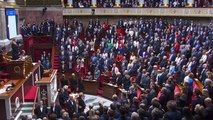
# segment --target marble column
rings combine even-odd
[[[5,16],[6,18],[5,13],[5,9],[4,8],[0,8],[0,19],[1,17],[0,22],[0,40],[7,39],[7,34],[6,27],[6,23]]]
[[[163,0],[163,3],[164,7],[168,7],[169,5],[169,0]]]
[[[97,7],[97,0],[91,0],[91,7]]]
[[[144,5],[144,0],[139,0],[139,7],[143,7]]]
[[[194,4],[194,0],[187,0],[187,3],[188,7],[193,7]]]
[[[65,7],[64,0],[61,0],[61,3],[62,7]]]
[[[116,0],[115,3],[115,7],[121,7],[120,4],[121,6],[121,1],[120,0]]]
[[[73,0],[68,0],[67,3],[68,7],[73,7]]]

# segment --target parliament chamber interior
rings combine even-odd
[[[0,0],[0,120],[213,120],[213,0]]]

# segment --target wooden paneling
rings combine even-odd
[[[27,6],[43,6],[41,5],[46,6],[51,6],[56,5],[60,6],[61,4],[61,0],[27,0],[26,3]]]
[[[7,112],[5,106],[5,100],[4,99],[0,99],[1,112],[0,113],[0,120],[6,120],[7,119],[6,112]]]
[[[40,24],[43,20],[48,19],[52,19],[56,22],[54,23],[59,23],[59,24],[63,23],[63,17],[62,13],[63,9],[62,7],[47,7],[47,8],[46,12],[43,12],[43,8],[45,7],[22,7],[18,9],[19,18],[21,18],[25,20],[25,23],[32,23],[30,24],[35,23]]]
[[[195,17],[213,17],[213,9],[211,8],[67,8],[63,9],[63,15],[66,16],[77,16],[81,15],[83,16],[87,15],[96,16],[176,16]],[[94,14],[92,14],[92,11],[94,11]]]
[[[10,99],[11,103],[11,111],[13,116],[16,117],[16,116],[18,113],[18,111],[19,113],[22,107],[23,100],[22,97],[23,99],[22,87],[21,87],[14,93],[13,97],[12,95]]]
[[[102,87],[103,93],[103,97],[107,98],[108,99],[112,99],[112,97],[114,94],[118,94],[118,86],[111,85],[106,83],[103,83]]]
[[[10,74],[10,79],[24,79],[25,76],[24,71],[24,61],[11,61],[7,67],[7,70]]]
[[[87,94],[97,95],[97,93],[99,86],[99,82],[95,81],[85,80],[83,80],[83,84],[85,89],[84,93]]]

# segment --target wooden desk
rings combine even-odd
[[[15,84],[15,87],[10,91],[5,92],[1,94],[0,95],[0,103],[1,109],[0,116],[0,120],[10,120],[12,116],[15,117],[17,117],[21,112],[22,105],[25,101],[24,98],[27,93],[31,87],[32,86],[34,85],[35,73],[38,74],[38,78],[40,75],[40,63],[37,63],[33,65],[33,67],[29,73],[22,79],[10,79],[5,85],[13,83]],[[2,88],[1,86],[0,90]]]
[[[114,85],[111,85],[107,83],[103,83],[102,87],[103,93],[103,97],[107,98],[108,99],[112,100],[112,96],[115,94],[118,94],[119,91],[118,86]]]
[[[83,84],[85,89],[84,93],[87,94],[97,95],[97,92],[99,88],[99,82],[92,80],[83,80]]]
[[[32,60],[30,56],[26,56],[24,59],[20,59],[9,61],[8,65],[7,66],[7,72],[11,73],[10,74],[10,79],[23,79],[31,72],[32,68]]]

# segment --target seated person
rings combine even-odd
[[[92,77],[91,72],[88,72],[88,73],[85,78],[87,80],[92,80]]]

